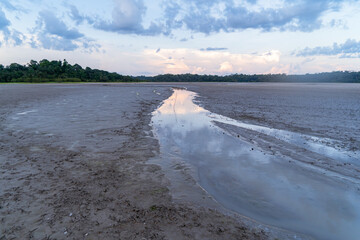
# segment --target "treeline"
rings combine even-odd
[[[225,76],[209,75],[185,74],[174,75],[170,74],[160,75],[152,77],[141,76],[137,77],[125,76],[118,74],[96,69],[92,69],[88,67],[84,68],[77,64],[71,65],[66,60],[62,61],[49,61],[45,59],[39,62],[32,60],[28,64],[24,65],[13,63],[5,67],[0,64],[0,83],[23,82],[35,83],[38,82],[134,82],[138,81],[155,82],[311,82],[334,83],[360,83],[360,72],[339,71],[338,72],[298,75],[274,74],[259,74],[253,75],[237,74]]]
[[[13,63],[5,67],[0,64],[0,82],[4,83],[17,82],[37,83],[42,82],[126,82],[135,81],[137,80],[131,77],[96,69],[92,69],[88,67],[84,69],[78,64],[71,65],[66,60],[62,61],[49,61],[45,59],[39,62],[32,60],[26,65],[22,65],[15,63]]]
[[[338,71],[337,72],[312,74],[298,75],[274,74],[259,74],[253,75],[237,74],[225,76],[209,75],[186,74],[176,75],[169,74],[154,76],[156,77],[149,77],[141,76],[137,78],[143,81],[160,82],[311,82],[334,83],[360,83],[360,72]]]

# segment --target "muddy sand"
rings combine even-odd
[[[351,155],[352,159],[342,159],[333,152],[329,150],[327,154],[313,154],[309,152],[304,156],[292,156],[304,150],[285,148],[285,152],[281,155],[290,155],[296,160],[352,178],[360,181],[360,84],[321,84],[311,83],[307,84],[295,83],[245,83],[241,84],[231,83],[214,83],[212,84],[194,84],[188,88],[198,93],[197,102],[209,111],[246,123],[308,135],[323,140],[322,144],[344,153]],[[247,136],[248,140],[271,152],[275,152],[267,147],[274,147],[283,144],[273,138],[267,139],[243,128],[235,129],[231,126],[222,124],[221,127],[237,135]]]
[[[321,239],[336,239],[340,236],[356,239],[360,208],[357,200],[360,196],[360,104],[360,84],[252,84],[216,83],[154,84],[82,84],[0,85],[0,239],[299,239],[310,239],[309,235]],[[189,102],[195,115],[177,116],[183,109],[177,109],[180,99],[175,97],[171,103],[172,87],[185,88],[196,93],[194,100]],[[155,113],[166,98],[170,105],[162,105],[166,114],[157,118]]]
[[[230,216],[213,209],[174,201],[168,190],[169,182],[165,177],[163,170],[158,165],[150,164],[147,160],[159,157],[159,143],[153,136],[150,125],[151,114],[163,100],[171,95],[170,85],[140,84],[125,84],[45,85],[0,85],[0,239],[189,239],[274,239],[273,234],[268,228],[250,225],[236,216]]]
[[[227,89],[223,85],[217,86],[216,91],[218,97],[211,100],[203,98],[211,91],[204,92],[202,96],[192,91],[181,89],[174,89],[174,93],[155,111],[152,119],[155,134],[160,143],[160,153],[166,161],[158,161],[165,171],[166,176],[174,182],[187,183],[186,179],[193,179],[222,206],[261,222],[307,235],[320,240],[336,240],[340,239],[357,240],[360,233],[360,183],[358,175],[360,164],[360,153],[356,148],[359,142],[340,140],[329,135],[316,133],[315,130],[326,123],[341,126],[344,121],[349,122],[343,129],[350,133],[357,128],[356,119],[350,118],[357,115],[358,98],[352,86],[339,86],[331,92],[332,98],[319,94],[330,86],[324,85],[313,86],[303,85],[292,85],[236,84]],[[188,188],[171,185],[172,196],[177,199],[194,199],[194,192],[188,184]],[[248,122],[243,118],[234,118],[230,116],[242,109],[253,111],[258,116],[267,115],[265,120]],[[297,131],[296,126],[310,120],[313,115],[323,124],[310,124],[311,131]],[[274,126],[279,120],[283,123],[288,124],[289,128],[279,128]],[[210,112],[199,105],[210,103],[214,110]],[[304,96],[293,101],[294,89]],[[334,121],[324,112],[331,113],[342,121]],[[245,99],[241,96],[248,92],[253,92],[252,97]],[[263,93],[263,89],[277,96],[272,98]],[[283,114],[288,117],[275,119],[270,117]],[[264,107],[264,103],[275,105],[274,107]],[[232,102],[242,98],[242,102],[237,104]],[[282,99],[283,103],[274,104],[278,99]],[[220,113],[233,113],[228,117]],[[259,98],[266,98],[262,102],[258,103]],[[288,103],[293,109],[285,108]],[[311,96],[312,104],[307,101]],[[203,84],[202,88],[210,87]],[[294,113],[299,117],[293,118]],[[253,110],[260,107],[264,109]]]

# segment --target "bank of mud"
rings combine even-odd
[[[240,220],[223,214],[215,210],[197,207],[190,204],[180,204],[173,201],[168,189],[169,183],[160,167],[156,165],[147,163],[149,159],[159,157],[159,142],[153,137],[150,125],[151,112],[165,99],[171,94],[170,85],[132,84],[55,85],[0,85],[0,99],[2,103],[0,112],[0,239],[274,239],[271,234],[257,228],[250,228]]]

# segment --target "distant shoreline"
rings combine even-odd
[[[288,84],[290,83],[299,84],[303,83],[304,84],[308,83],[311,84],[345,84],[356,84],[360,83],[360,81],[356,82],[349,82],[351,81],[343,82],[336,82],[326,81],[322,82],[308,81],[307,82],[303,81],[292,82],[288,81],[271,81],[273,82],[261,81],[248,82],[242,81],[244,82],[224,81],[132,81],[128,82],[122,81],[102,82],[98,81],[73,81],[75,82],[67,81],[42,81],[36,82],[38,81],[28,82],[20,82],[13,81],[15,82],[0,82],[0,85],[15,84],[25,84],[23,85],[30,84],[28,85],[35,84],[119,84],[123,83],[124,84],[137,84],[135,83],[143,84],[150,83],[148,84],[154,83],[152,84],[161,83],[215,83],[275,83],[284,83]]]
[[[77,64],[71,65],[66,60],[62,61],[51,61],[44,59],[39,62],[32,60],[28,64],[24,65],[13,63],[5,67],[0,64],[0,83],[79,83],[92,82],[103,83],[122,82],[126,83],[133,82],[219,82],[250,82],[305,83],[360,83],[360,72],[342,71],[320,73],[297,75],[275,74],[255,74],[251,75],[245,74],[235,74],[223,76],[214,75],[182,74],[166,74],[154,76],[128,76],[97,69],[92,69],[88,67],[84,68]]]

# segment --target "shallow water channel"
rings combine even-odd
[[[194,170],[199,185],[203,188],[224,207],[263,223],[311,236],[317,239],[359,239],[360,233],[360,200],[359,183],[349,181],[344,178],[335,177],[307,164],[294,164],[290,156],[273,155],[263,150],[263,146],[256,145],[242,136],[238,136],[228,133],[214,123],[219,122],[265,134],[298,147],[329,157],[335,158],[340,162],[346,161],[358,164],[355,154],[329,146],[330,139],[323,139],[288,131],[268,128],[244,123],[210,112],[194,103],[195,93],[186,90],[174,89],[173,95],[165,101],[153,114],[153,123],[154,131],[159,140],[164,165],[170,156],[180,159]]]

